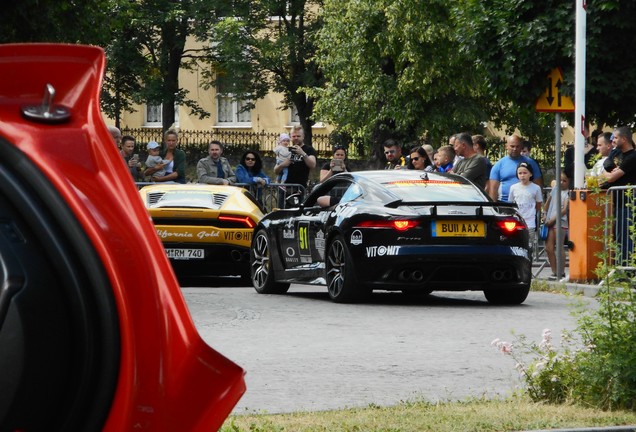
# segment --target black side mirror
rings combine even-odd
[[[301,194],[299,193],[295,193],[290,195],[286,198],[286,207],[288,208],[292,208],[299,207],[301,203]]]

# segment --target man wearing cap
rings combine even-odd
[[[229,185],[236,182],[236,176],[229,162],[226,158],[221,156],[223,152],[223,146],[221,142],[216,140],[212,140],[209,145],[209,156],[200,160],[197,164],[197,168],[198,182],[201,183],[219,185]]]

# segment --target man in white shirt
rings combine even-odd
[[[611,151],[613,147],[610,132],[600,133],[597,139],[597,149],[599,153],[600,157],[594,165],[587,173],[588,176],[593,177],[597,177],[601,175],[604,171],[604,163]]]

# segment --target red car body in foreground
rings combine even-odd
[[[196,330],[168,260],[134,184],[102,119],[98,102],[106,57],[98,47],[49,44],[15,44],[0,47],[0,430],[212,431],[219,428],[245,390],[243,370],[207,345]]]

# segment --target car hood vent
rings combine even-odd
[[[229,194],[219,193],[202,193],[199,191],[187,191],[171,192],[160,191],[147,193],[147,208],[202,208],[216,210],[220,209],[229,197]]]

